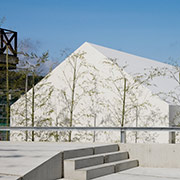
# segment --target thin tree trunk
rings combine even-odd
[[[122,116],[121,128],[122,127],[124,126],[125,114],[125,105],[126,101],[125,103],[126,97],[126,78],[124,78],[124,89],[123,102]]]
[[[71,128],[73,123],[73,119],[74,105],[75,91],[76,83],[76,74],[77,62],[76,60],[73,68],[74,70],[73,75],[73,79],[72,94],[71,101],[70,116],[70,126]],[[72,131],[70,131],[69,134],[69,142],[73,141],[72,140]]]
[[[124,127],[125,113],[125,106],[126,100],[125,102],[126,98],[126,78],[124,78],[124,88],[123,103],[122,116],[121,127]],[[121,144],[123,141],[123,143],[127,140],[123,139],[125,137],[121,137],[125,135],[125,133],[122,129],[120,132]]]
[[[27,120],[28,122],[27,117],[27,96],[28,82],[28,74],[26,70],[26,76],[25,89],[25,118],[26,128],[28,123]],[[26,134],[25,141],[29,140],[28,139],[28,131],[26,131]]]
[[[10,105],[9,100],[9,72],[8,74],[9,69],[8,54],[8,46],[6,43],[6,96],[7,100],[6,107],[6,126],[9,126],[9,119],[10,115],[9,106]],[[9,138],[9,131],[6,131],[6,139],[8,142]]]
[[[32,79],[33,77],[32,88],[32,127],[34,127],[34,100],[35,96],[34,83],[34,77],[35,79],[34,75],[35,76],[33,72],[33,76]],[[32,141],[34,141],[34,131],[32,131]]]

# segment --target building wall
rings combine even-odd
[[[123,151],[128,151],[130,156],[130,158],[139,160],[139,166],[144,167],[163,168],[180,168],[180,158],[179,154],[180,148],[179,144],[119,144],[120,150]]]
[[[133,78],[123,69],[118,67],[110,60],[88,44],[84,44],[78,49],[74,53],[71,57],[69,57],[63,62],[47,76],[35,86],[35,126],[69,126],[70,106],[72,91],[72,84],[73,76],[72,61],[75,56],[77,61],[77,76],[75,96],[75,106],[72,126],[114,126],[116,127],[121,126],[124,85],[124,78],[127,78],[126,106],[126,110],[124,126],[137,126],[146,127],[169,126],[168,113],[169,115],[169,108],[168,104],[152,94],[150,90],[146,87],[137,83],[134,83]],[[168,133],[162,134],[158,134],[157,132],[149,133],[144,132],[136,134],[132,132],[127,134],[127,142],[134,142],[137,140],[139,142],[168,142]],[[11,126],[26,126],[25,111],[25,97],[21,97],[18,101],[11,106]],[[55,132],[36,132],[35,136],[35,140],[46,141],[68,141],[68,132],[63,132],[59,133]],[[95,141],[119,142],[120,136],[120,132],[99,132],[95,134]],[[73,141],[93,141],[94,132],[73,132]],[[28,93],[28,114],[27,125],[31,126],[31,93],[31,89]],[[11,135],[11,140],[25,140],[25,133],[13,132]],[[29,133],[29,141],[31,138],[31,133]]]

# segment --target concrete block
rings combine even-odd
[[[130,156],[130,158],[139,160],[139,165],[142,167],[164,168],[180,168],[180,154],[179,156],[180,148],[180,144],[140,144],[136,143],[138,144],[120,144],[120,147],[122,151],[128,151]]]
[[[106,163],[118,161],[128,159],[129,155],[128,156],[128,152],[111,152],[113,153],[105,154],[104,161]]]
[[[68,159],[64,161],[64,177],[67,178],[73,178],[73,177],[78,175],[75,174],[80,174],[75,171],[76,170],[82,168],[93,166],[101,164],[105,163],[104,162],[104,156],[89,156],[85,157],[71,159]]]
[[[105,153],[118,151],[119,150],[119,146],[116,144],[111,144],[113,145],[108,145],[96,147],[94,147],[94,154],[100,154]]]
[[[116,173],[121,171],[136,167],[138,166],[138,160],[122,160],[124,161],[119,161],[119,162],[115,164],[115,171]]]
[[[115,172],[115,168],[113,164],[104,164],[100,165],[91,167],[78,170],[77,171],[81,172],[85,171],[86,173],[86,180],[87,180],[103,176],[111,174]]]
[[[69,160],[66,160],[65,165],[64,178],[68,179],[81,180],[87,180],[103,176],[114,173],[115,171],[115,167],[114,163],[109,163],[93,166],[80,169],[73,170],[72,167],[76,165],[70,163],[75,163],[75,161],[70,162]]]
[[[86,156],[93,155],[94,150],[92,149],[94,148],[82,148],[84,149],[69,150],[64,151],[63,156],[64,156],[64,160],[68,159],[72,159],[73,158]]]
[[[97,165],[105,163],[104,162],[104,156],[93,156],[89,157],[88,155],[88,158],[80,158],[75,160],[75,169],[78,169],[88,167]]]
[[[42,164],[37,167],[36,167],[32,170],[23,176],[18,179],[19,180],[39,180],[41,179],[46,180],[53,179],[57,179],[62,177],[62,153],[58,153],[58,154],[54,156]]]
[[[87,178],[87,172],[85,171],[73,170],[71,164],[70,165],[67,163],[65,164],[70,166],[69,167],[68,169],[65,169],[64,174],[64,178],[66,179],[81,180],[86,180]]]

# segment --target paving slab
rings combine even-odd
[[[22,176],[29,172],[41,164],[46,161],[60,152],[62,152],[68,150],[72,150],[81,148],[96,147],[104,145],[107,145],[107,143],[63,143],[41,142],[2,142],[1,140],[0,145],[0,180],[8,180],[17,179]]]
[[[138,167],[136,168],[135,168],[127,170],[121,172],[106,176],[98,178],[95,179],[97,180],[119,180],[123,179],[128,180],[180,180],[180,169],[172,168],[150,168]]]
[[[2,179],[3,180],[13,180],[19,178],[19,176],[14,175],[16,176],[10,175],[0,174],[0,180]]]

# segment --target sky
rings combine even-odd
[[[18,32],[18,41],[25,39],[30,39],[35,42],[39,42],[38,45],[39,52],[49,51],[50,57],[53,61],[62,61],[61,55],[61,51],[65,49],[70,49],[71,52],[78,48],[82,44],[86,41],[92,43],[119,50],[132,54],[164,62],[168,62],[169,58],[180,61],[180,0],[1,0],[0,13],[0,18],[5,17],[5,22],[3,23],[2,28],[10,29]]]

